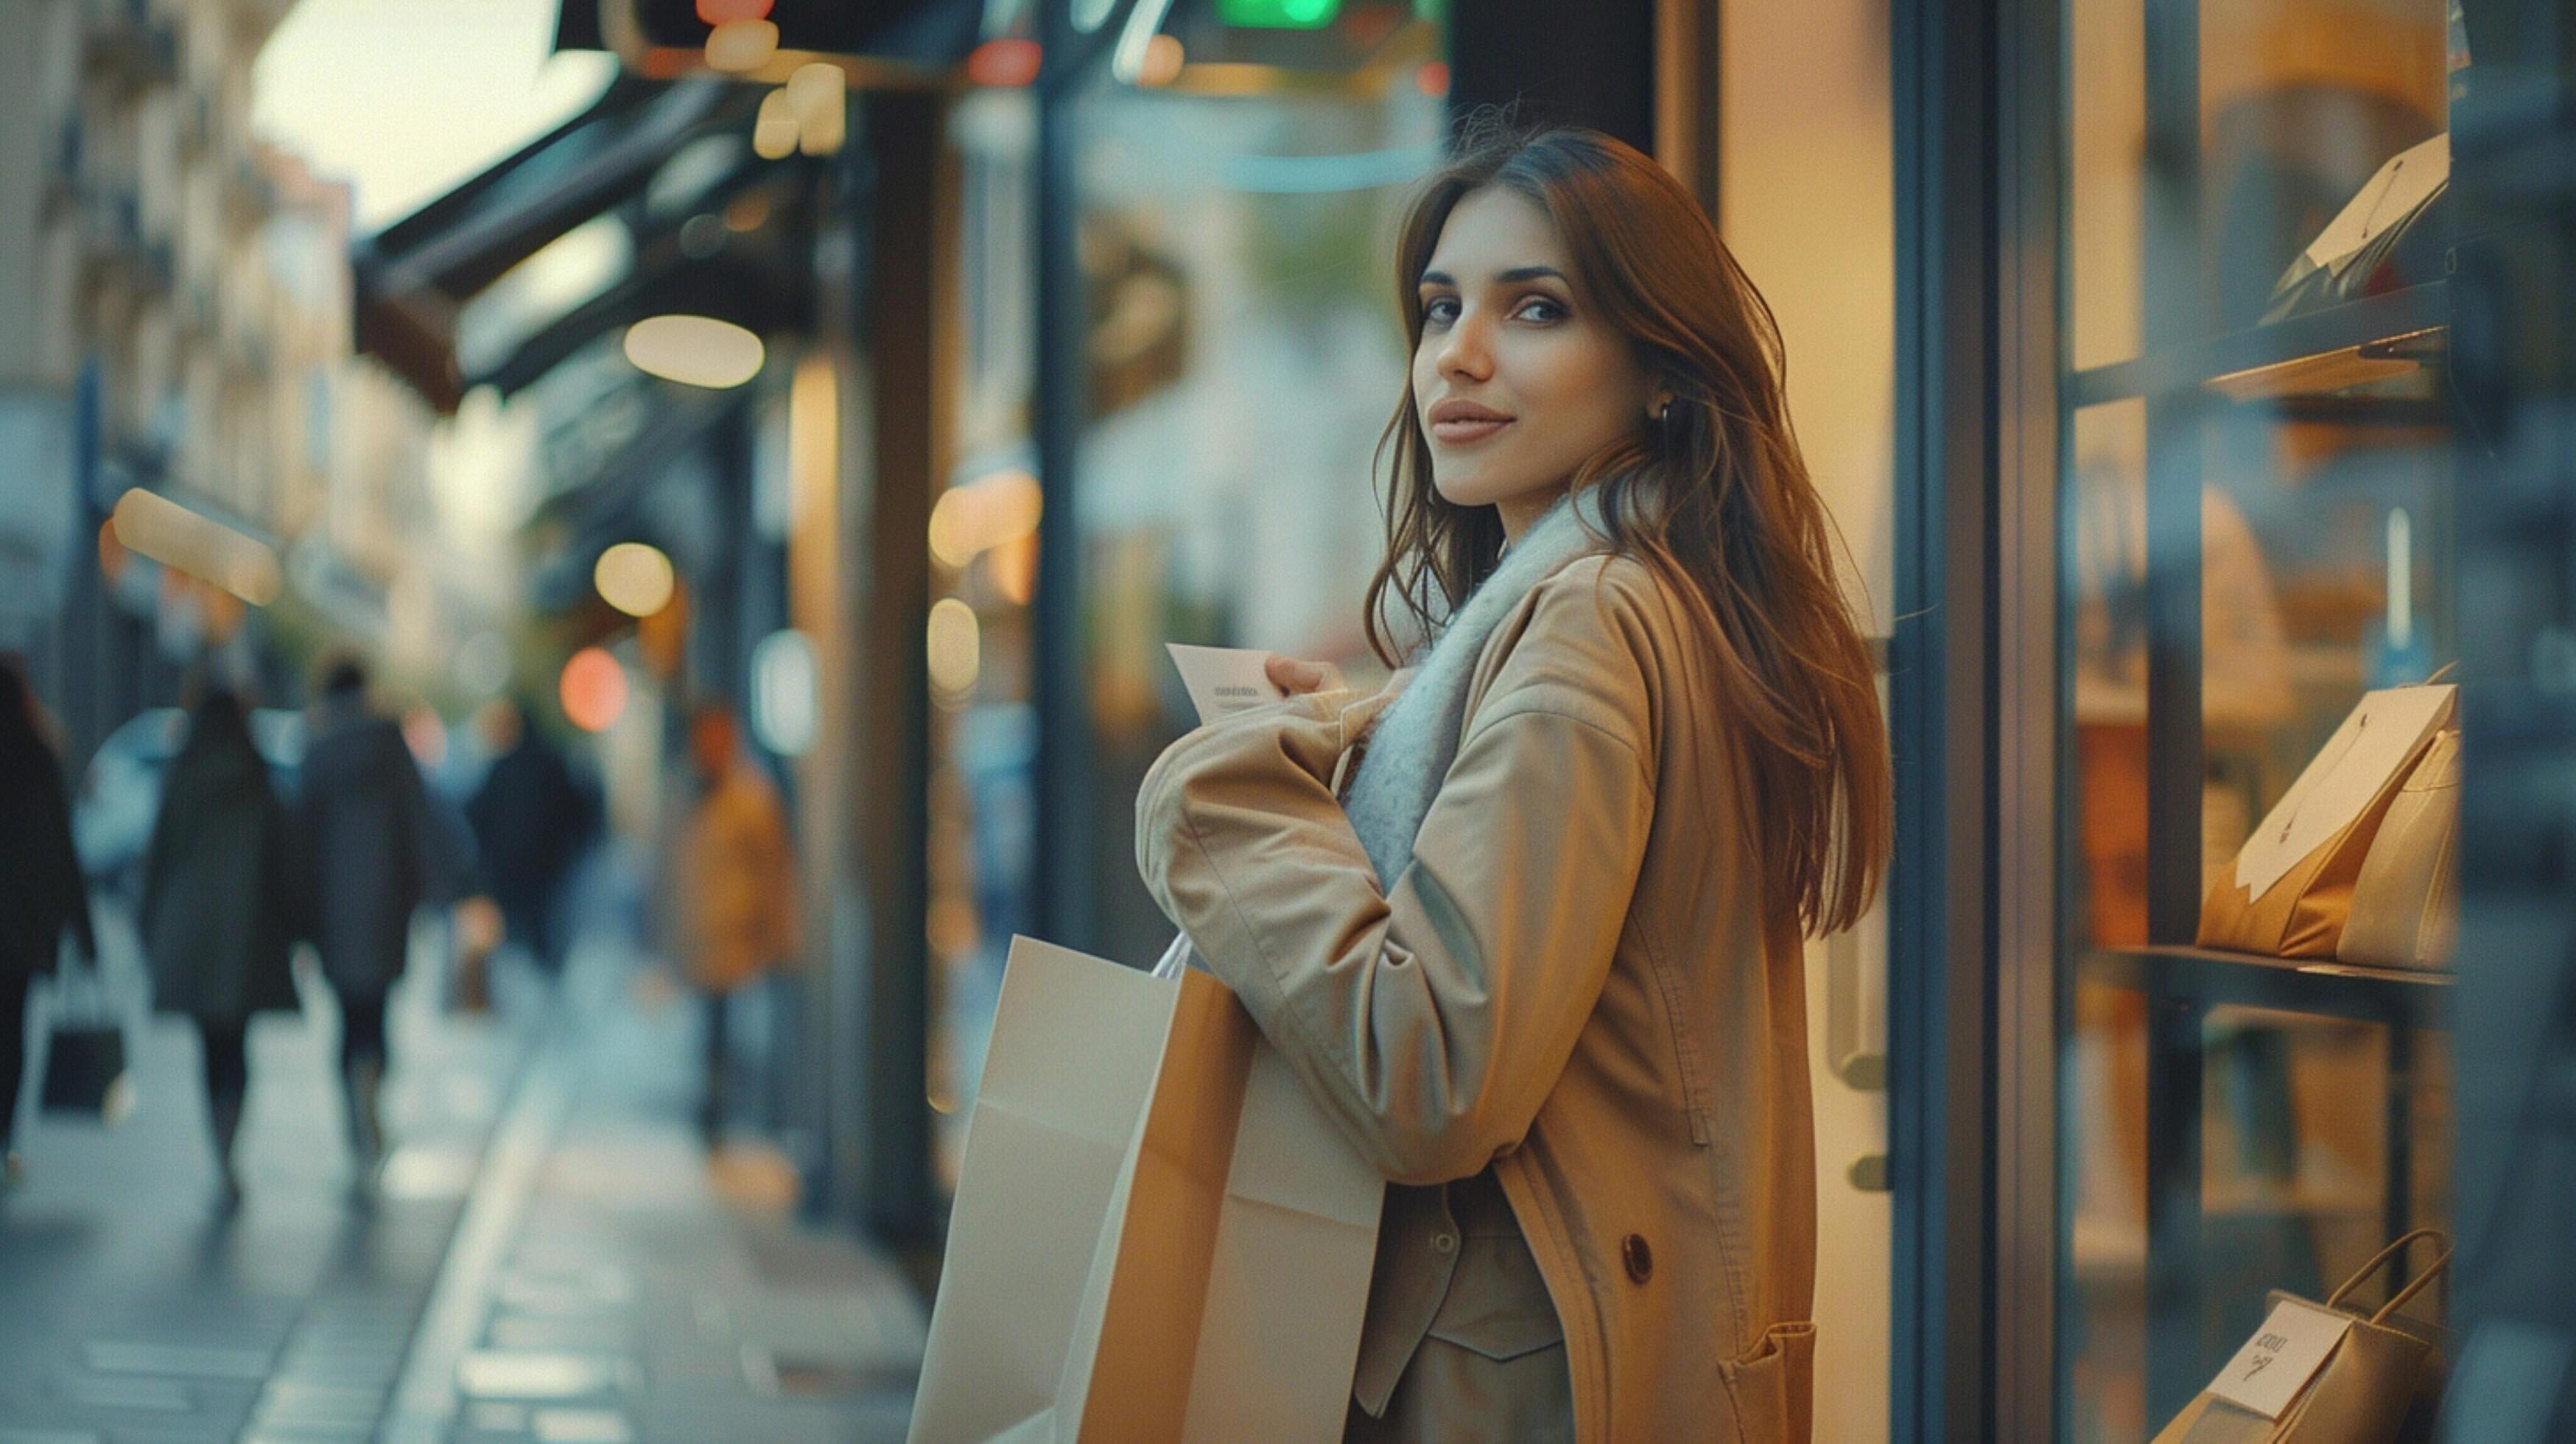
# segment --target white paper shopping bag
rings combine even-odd
[[[1337,1134],[1236,999],[1208,973],[1159,978],[1022,938],[1013,944],[984,1084],[975,1107],[910,1437],[916,1440],[1337,1440],[1343,1428],[1373,1259],[1383,1182]]]

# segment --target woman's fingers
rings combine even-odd
[[[1289,695],[1301,695],[1339,687],[1342,683],[1338,670],[1332,664],[1273,655],[1265,660],[1265,672],[1271,682]]]

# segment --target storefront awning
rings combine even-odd
[[[465,302],[547,243],[639,193],[681,145],[707,128],[732,122],[746,103],[742,91],[710,78],[667,83],[621,78],[588,110],[399,222],[354,244],[352,258],[357,349],[386,363],[443,413],[452,413],[466,390],[455,350],[456,313]]]

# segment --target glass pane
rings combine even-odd
[[[1403,339],[1390,310],[1389,253],[1405,184],[1434,164],[1445,125],[1444,100],[1422,85],[1369,83],[1357,74],[1278,70],[1271,87],[1239,95],[1101,84],[1078,106],[1082,249],[1093,326],[1090,411],[1079,458],[1086,668],[1096,765],[1091,782],[1099,842],[1094,942],[1114,956],[1149,963],[1169,942],[1171,929],[1136,877],[1129,832],[1134,795],[1152,759],[1196,722],[1164,648],[1167,641],[1261,648],[1335,661],[1356,684],[1381,674],[1360,631],[1364,590],[1384,545],[1372,456],[1403,383]],[[1437,53],[1428,27],[1388,44]],[[1276,42],[1229,31],[1228,43]]]
[[[2237,855],[2370,690],[2424,682],[2454,655],[2457,621],[2440,205],[2447,70],[2461,58],[2442,0],[2268,0],[2209,7],[2069,0],[2065,466],[2067,827],[2061,894],[2069,1010],[2059,1090],[2065,1210],[2059,1352],[2062,1437],[2151,1438],[2259,1324],[2272,1290],[2322,1300],[2398,1231],[2448,1224],[2448,1035],[2411,1028],[2447,958],[2354,957],[2333,925],[2234,934],[2239,950],[2198,948],[2203,906],[2276,906],[2287,894],[2238,888]],[[2338,843],[2354,861],[2369,852],[2383,808],[2374,802]],[[2413,937],[2439,935],[2430,902],[2415,905]],[[2198,707],[2173,706],[2196,676]]]

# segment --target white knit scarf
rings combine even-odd
[[[1383,885],[1389,891],[1411,859],[1415,839],[1456,755],[1473,679],[1486,644],[1502,621],[1536,585],[1576,558],[1601,548],[1605,534],[1600,488],[1596,485],[1562,499],[1506,548],[1495,570],[1454,610],[1406,687],[1379,717],[1348,788],[1344,809]]]
[[[1403,691],[1380,713],[1344,799],[1345,811],[1384,888],[1389,891],[1411,860],[1414,841],[1455,757],[1474,674],[1488,639],[1520,600],[1563,565],[1600,548],[1605,531],[1598,485],[1562,499],[1507,547],[1495,570],[1452,612]],[[1176,939],[1152,971],[1170,977],[1186,964],[1204,968],[1185,933]]]

